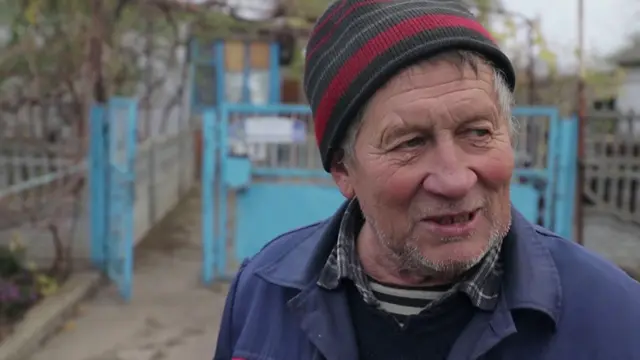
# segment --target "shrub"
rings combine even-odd
[[[10,280],[4,279],[0,279],[0,316],[4,322],[13,322],[17,320],[32,306],[41,298],[37,291],[33,283],[28,281],[21,283],[15,279]]]
[[[57,283],[53,279],[46,275],[39,273],[35,267],[27,266],[24,256],[24,247],[14,240],[9,246],[0,246],[0,325],[10,324],[20,319],[26,312],[31,307],[43,297],[49,295],[57,290]]]

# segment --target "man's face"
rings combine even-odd
[[[372,97],[363,115],[363,122],[356,139],[353,159],[345,159],[345,165],[334,166],[333,174],[343,194],[349,197],[357,197],[366,220],[363,231],[375,235],[376,241],[404,270],[421,273],[425,276],[435,273],[460,273],[478,263],[493,244],[502,239],[510,225],[509,184],[514,165],[514,156],[511,144],[508,114],[501,114],[497,102],[491,68],[483,63],[475,71],[469,66],[463,67],[443,61],[416,65],[397,75]]]

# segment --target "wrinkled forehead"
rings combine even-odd
[[[443,57],[422,61],[407,67],[400,71],[387,82],[377,93],[384,92],[385,89],[392,88],[397,92],[408,91],[418,88],[428,88],[447,87],[448,84],[451,87],[465,81],[480,81],[493,86],[494,69],[488,64],[484,62],[478,62],[474,63],[458,61],[457,59],[444,56]]]
[[[480,64],[475,68],[445,61],[439,62],[428,61],[416,64],[401,71],[375,93],[363,110],[362,115],[363,126],[367,128],[365,132],[374,137],[380,134],[389,132],[393,129],[403,132],[409,129],[435,130],[453,129],[475,120],[486,120],[499,126],[506,124],[501,119],[497,98],[494,91],[493,70],[488,64]]]
[[[382,115],[386,112],[434,111],[442,108],[443,103],[447,103],[447,109],[452,110],[456,109],[463,113],[467,113],[475,111],[484,111],[495,110],[496,100],[493,77],[493,70],[489,65],[481,64],[475,68],[444,61],[430,62],[418,63],[403,70],[396,75],[373,95],[368,105],[374,113]]]

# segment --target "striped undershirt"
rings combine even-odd
[[[370,288],[379,302],[379,308],[392,315],[402,323],[407,317],[418,314],[428,306],[431,302],[439,299],[451,289],[452,285],[449,284],[445,285],[418,287],[404,287],[396,285],[384,284],[369,277]]]

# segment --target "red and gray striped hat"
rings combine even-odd
[[[304,89],[313,112],[316,136],[325,170],[330,171],[331,156],[342,140],[350,121],[356,116],[359,109],[381,86],[400,70],[418,61],[448,50],[466,50],[479,53],[501,71],[512,90],[515,86],[515,74],[510,60],[498,47],[490,34],[475,18],[461,0],[336,0],[318,20],[309,39],[305,57]]]

